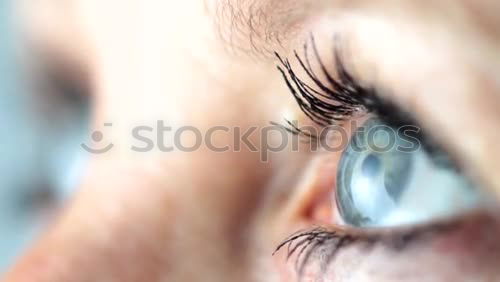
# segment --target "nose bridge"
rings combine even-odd
[[[116,168],[107,169],[106,176],[95,174],[90,176],[100,181],[89,181],[83,186],[73,202],[43,238],[25,255],[5,278],[6,281],[160,281],[160,275],[168,276],[170,263],[167,258],[171,253],[172,232],[171,227],[176,225],[170,219],[175,218],[176,207],[166,195],[152,190],[154,180],[146,180],[144,176],[136,173],[137,177],[126,177],[122,174],[131,172]],[[111,175],[111,171],[116,171],[116,175]],[[148,194],[155,195],[148,198]]]

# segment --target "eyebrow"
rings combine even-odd
[[[306,18],[306,14],[302,6],[311,0],[304,1],[284,0],[247,0],[241,1],[228,0],[224,1],[210,1],[213,3],[210,9],[220,38],[231,51],[236,52],[242,52],[259,57],[268,57],[273,56],[275,50],[283,47],[283,42],[290,38],[303,20]]]
[[[381,9],[400,5],[404,7],[414,15],[418,14],[427,15],[442,10],[443,4],[449,4],[450,8],[446,10],[450,13],[458,9],[463,13],[461,18],[469,19],[468,24],[477,28],[488,32],[493,36],[500,37],[497,18],[495,12],[500,4],[489,2],[472,2],[465,0],[461,0],[451,3],[440,1],[393,2],[389,0],[382,1],[377,4],[367,0],[353,0],[349,1],[341,0],[334,1],[330,0],[205,0],[206,5],[215,23],[219,38],[232,51],[236,53],[243,52],[255,57],[274,57],[274,52],[278,49],[282,49],[298,32],[311,15],[335,8],[345,9],[365,7],[369,9]]]

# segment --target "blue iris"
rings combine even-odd
[[[346,224],[358,227],[382,227],[404,225],[429,222],[440,218],[455,216],[477,207],[481,197],[470,181],[455,168],[445,153],[437,150],[430,150],[421,144],[419,139],[406,134],[399,129],[391,127],[376,119],[370,119],[354,133],[340,160],[337,178],[336,202],[342,221]]]

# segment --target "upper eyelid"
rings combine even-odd
[[[340,79],[336,80],[328,73],[316,50],[314,38],[311,37],[315,58],[319,62],[323,74],[327,79],[329,85],[325,85],[317,75],[311,66],[308,50],[308,44],[304,43],[304,52],[303,59],[295,52],[295,56],[296,60],[312,81],[312,86],[303,81],[294,71],[289,60],[281,57],[277,52],[276,55],[279,61],[278,69],[281,73],[286,84],[302,111],[313,121],[323,126],[327,126],[334,121],[340,121],[344,120],[358,110],[361,105],[354,94],[361,89],[346,71],[341,60],[337,59],[336,64]]]
[[[332,63],[335,72],[330,73],[321,58],[312,33],[309,40],[303,46],[303,53],[301,57],[295,50],[294,55],[299,69],[304,71],[306,76],[311,82],[307,83],[298,75],[288,59],[276,54],[279,63],[278,68],[288,88],[302,111],[313,121],[321,126],[327,126],[347,120],[359,113],[368,113],[372,112],[391,125],[399,126],[403,124],[416,124],[410,113],[404,111],[397,105],[379,95],[377,87],[361,84],[361,79],[356,75],[352,74],[345,64],[348,59],[342,50],[343,46],[339,34],[334,35],[335,46],[333,50],[334,56]],[[319,76],[311,63],[310,52],[319,70]]]
[[[306,85],[296,74],[289,60],[276,53],[279,63],[278,67],[287,85],[302,111],[313,121],[323,127],[334,125],[347,120],[358,114],[373,114],[388,125],[397,128],[408,126],[419,128],[418,137],[425,147],[433,152],[436,148],[447,153],[457,169],[465,171],[463,162],[445,147],[439,138],[435,138],[433,132],[421,126],[412,113],[404,110],[397,104],[387,97],[391,97],[395,94],[387,95],[379,95],[379,86],[371,86],[361,83],[372,78],[364,78],[360,75],[351,73],[352,69],[347,67],[348,58],[346,57],[340,34],[336,34],[333,38],[335,43],[333,64],[335,69],[334,74],[329,73],[316,47],[316,42],[312,33],[309,40],[304,45],[304,53],[302,57],[294,51],[295,58],[299,63],[299,65],[313,81],[313,86]],[[323,77],[317,76],[311,64],[308,55],[308,43],[312,44],[314,59],[318,61],[320,71]],[[288,131],[310,137],[307,133],[302,132],[296,127],[288,127]],[[317,136],[312,136],[322,142]]]

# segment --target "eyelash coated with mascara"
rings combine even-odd
[[[326,86],[313,69],[309,54],[309,41],[304,44],[302,58],[295,50],[294,55],[297,61],[313,83],[313,86],[309,85],[299,78],[293,69],[288,59],[284,58],[277,53],[275,54],[281,64],[277,67],[283,77],[288,88],[303,112],[312,120],[318,124],[323,126],[327,126],[338,121],[343,121],[350,117],[357,112],[375,113],[391,125],[404,124],[409,124],[412,120],[408,119],[409,114],[400,110],[397,106],[382,98],[378,95],[375,88],[362,85],[346,68],[345,57],[341,53],[340,44],[337,44],[333,51],[334,57],[335,72],[339,78],[335,78],[328,71],[324,63],[321,59],[313,36],[310,40],[315,60],[318,64],[322,74],[328,82]],[[341,39],[336,39],[335,42],[339,43]]]

